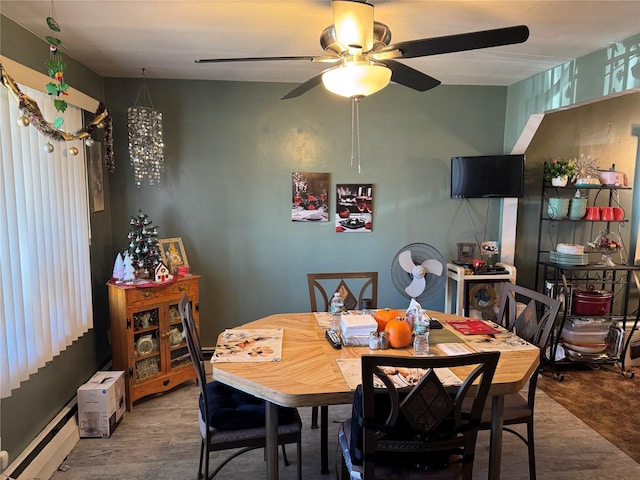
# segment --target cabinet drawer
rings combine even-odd
[[[127,290],[127,304],[134,305],[151,301],[157,301],[158,299],[167,300],[173,297],[179,299],[185,292],[189,298],[194,298],[197,294],[197,278],[187,280],[182,280],[165,286],[148,288],[140,288]]]

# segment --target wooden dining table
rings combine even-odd
[[[279,361],[250,363],[238,362],[212,362],[213,379],[242,390],[266,401],[267,461],[267,479],[278,480],[277,423],[277,406],[296,407],[326,406],[352,403],[354,391],[345,378],[338,364],[339,359],[358,358],[364,354],[403,355],[414,355],[411,347],[383,350],[371,350],[365,346],[346,346],[339,350],[334,349],[325,338],[326,327],[318,315],[313,313],[286,313],[271,315],[243,325],[237,329],[283,329],[282,354]],[[501,349],[501,356],[491,385],[492,416],[490,438],[489,479],[499,479],[501,462],[504,395],[519,393],[539,364],[539,349],[529,345],[524,349],[513,348]],[[495,337],[462,334],[450,326],[447,321],[471,320],[455,315],[429,311],[430,316],[439,319],[444,326],[441,333],[437,330],[431,330],[431,352],[435,355],[447,355],[438,346],[437,336],[444,335],[476,352],[479,340],[489,346]],[[459,378],[464,379],[471,367],[452,369]],[[321,461],[326,469],[327,455],[325,444]]]

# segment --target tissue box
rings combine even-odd
[[[122,418],[126,409],[124,375],[124,371],[99,371],[86,383],[77,389],[78,407],[78,421],[80,437],[109,438]]]
[[[364,314],[365,315],[346,314],[341,315],[341,332],[344,337],[349,337],[368,336],[373,331],[377,331],[378,325],[372,315]]]

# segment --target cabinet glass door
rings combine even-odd
[[[173,369],[190,363],[191,361],[183,331],[183,327],[178,308],[178,303],[169,305],[168,320],[169,322],[167,338],[168,338],[169,358],[170,364],[168,368]],[[193,315],[193,313],[191,301],[189,303],[189,308]]]
[[[143,382],[155,376],[161,371],[162,367],[160,349],[160,312],[159,308],[151,308],[151,309],[133,313],[133,342],[134,368],[133,377],[135,382]]]

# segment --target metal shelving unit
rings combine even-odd
[[[630,288],[634,286],[640,291],[638,276],[640,268],[632,265],[618,264],[612,266],[600,265],[590,259],[589,265],[566,265],[552,261],[551,254],[560,243],[586,244],[597,236],[601,230],[610,232],[612,228],[622,229],[627,221],[593,220],[560,218],[552,218],[547,214],[549,201],[552,196],[568,198],[574,196],[576,191],[587,192],[588,201],[595,204],[601,194],[605,194],[608,206],[615,204],[616,195],[622,190],[631,190],[630,188],[600,185],[555,187],[544,181],[541,194],[535,280],[536,288],[540,291],[561,298],[563,304],[550,340],[550,346],[546,357],[555,378],[560,381],[564,378],[557,370],[557,366],[564,363],[582,362],[592,364],[595,368],[597,364],[608,363],[620,364],[624,377],[632,378],[635,373],[625,367],[625,356],[630,343],[631,335],[623,342],[625,329],[628,321]],[[574,351],[562,344],[561,335],[567,321],[572,318],[595,319],[602,319],[604,326],[609,325],[609,331],[606,339],[608,346],[603,352]],[[574,288],[585,288],[592,284],[596,289],[609,290],[613,295],[608,313],[596,316],[572,315],[572,293]],[[638,313],[636,312],[632,333],[638,322]],[[565,355],[556,355],[563,350]],[[625,263],[622,257],[619,263]]]

